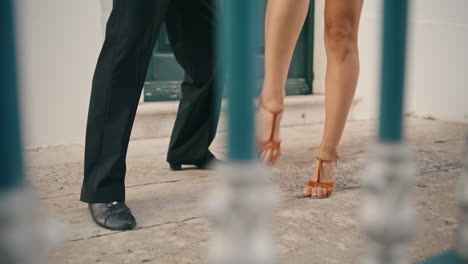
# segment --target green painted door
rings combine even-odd
[[[179,100],[181,95],[180,86],[184,74],[182,69],[177,63],[171,51],[165,27],[163,27],[155,47],[148,71],[144,88],[144,98],[145,102]],[[296,47],[288,76],[286,91],[287,95],[298,95],[311,94],[312,90],[313,68],[312,69],[313,53],[313,16],[314,11],[313,6],[313,0],[312,2],[308,17]],[[258,51],[259,69],[259,90],[261,87],[260,83],[263,78],[264,50],[264,41],[263,37],[264,19],[267,0],[261,0],[261,12],[259,24],[262,37],[259,43]]]

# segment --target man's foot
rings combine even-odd
[[[89,209],[91,213],[93,220],[100,226],[110,230],[118,230],[120,231],[133,229],[136,225],[136,221],[130,210],[124,202],[114,201],[107,203],[93,203],[89,204]]]
[[[304,196],[309,196],[313,198],[326,198],[330,196],[333,191],[334,187],[335,180],[336,174],[336,164],[338,157],[326,160],[318,158],[316,160],[316,165],[314,174],[312,178],[304,188],[303,192]]]
[[[270,164],[274,164],[278,159],[281,154],[280,149],[281,138],[280,137],[280,126],[281,120],[283,113],[283,105],[267,105],[263,102],[259,102],[261,104],[257,113],[257,123],[256,138],[258,145],[259,158],[266,163]]]
[[[192,164],[188,164],[170,163],[170,169],[173,171],[178,171],[183,170],[182,165],[193,165],[197,167],[199,169],[206,170],[210,170],[214,169],[216,164],[220,162],[223,162],[218,159],[210,152],[208,157],[205,162]]]

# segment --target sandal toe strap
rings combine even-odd
[[[318,187],[325,188],[328,192],[332,192],[334,189],[334,182],[325,182],[309,181],[307,185],[307,186],[312,187]]]
[[[260,143],[258,148],[260,152],[266,149],[270,149],[268,148],[275,149],[280,149],[281,143],[280,141],[268,141],[266,142]]]

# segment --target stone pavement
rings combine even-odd
[[[138,221],[137,229],[129,232],[114,232],[103,229],[94,224],[90,217],[85,204],[78,201],[83,169],[83,146],[74,145],[32,150],[27,151],[27,163],[29,179],[41,196],[40,202],[53,218],[61,224],[61,242],[50,251],[50,263],[204,263],[213,225],[200,205],[200,199],[217,179],[216,172],[198,170],[170,171],[165,160],[168,138],[133,140],[129,147],[127,182],[127,201]],[[363,251],[364,237],[360,230],[358,212],[362,191],[359,178],[366,165],[366,151],[373,143],[376,132],[376,121],[353,121],[348,123],[340,150],[342,158],[338,167],[338,189],[330,199],[316,200],[301,197],[302,188],[311,174],[315,156],[321,136],[322,125],[299,126],[283,128],[283,156],[273,171],[272,181],[281,189],[281,199],[273,217],[273,230],[276,250],[282,263],[357,263]],[[409,251],[412,260],[416,261],[451,248],[457,223],[457,210],[454,193],[454,188],[462,166],[460,156],[464,135],[468,130],[468,124],[452,123],[411,117],[406,119],[406,132],[408,140],[414,148],[417,179],[414,194],[418,215],[417,229]],[[212,151],[222,158],[226,151],[225,134],[220,134],[215,141]]]

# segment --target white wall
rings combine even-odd
[[[85,132],[85,126],[92,76],[102,40],[101,25],[101,6],[99,1],[93,0],[17,0],[18,51],[20,56],[20,68],[23,124],[26,146],[35,146],[79,143],[83,143]]]
[[[418,115],[429,116],[447,120],[456,120],[468,122],[468,0],[449,0],[445,1],[433,0],[418,0],[413,3],[410,45],[408,51],[410,55],[408,84],[409,90],[408,103],[408,111]]]
[[[407,76],[406,112],[421,116],[431,116],[439,119],[468,122],[468,53],[466,49],[468,45],[468,1],[464,0],[412,0],[411,4],[409,22],[409,38]],[[352,116],[359,119],[372,118],[377,117],[379,81],[380,73],[380,60],[381,14],[382,0],[365,0],[360,28],[360,34],[359,38],[361,65],[361,73],[356,96],[362,99]],[[326,62],[325,52],[323,42],[323,11],[325,0],[316,0],[316,10],[315,55],[314,66],[316,77],[314,84],[314,90],[323,93]]]

